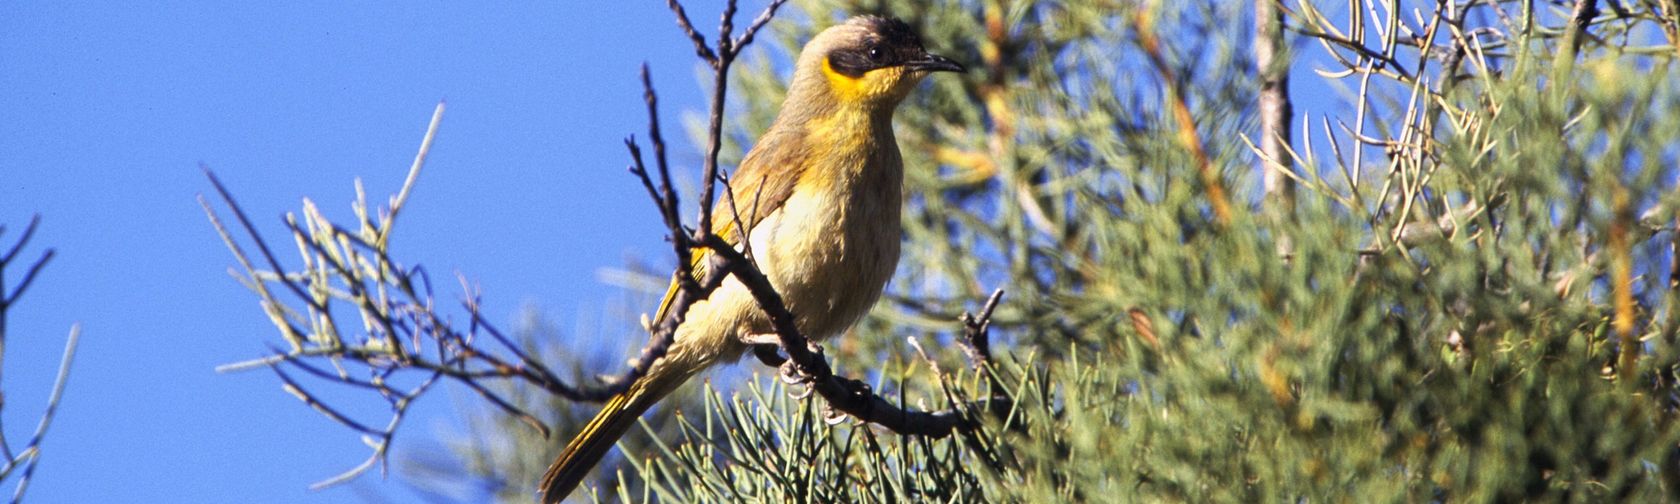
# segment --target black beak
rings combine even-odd
[[[950,59],[937,55],[924,53],[921,58],[909,61],[905,65],[908,69],[913,70],[930,72],[943,71],[956,72],[961,73],[966,72],[966,68],[962,65]]]

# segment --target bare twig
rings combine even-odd
[[[813,392],[823,397],[832,409],[889,429],[900,434],[942,437],[959,428],[973,428],[972,424],[960,410],[924,412],[900,408],[889,401],[873,394],[868,386],[860,381],[835,375],[818,349],[814,350],[793,322],[793,317],[765,276],[733,248],[717,249],[715,271],[729,271],[746,287],[769,318],[789,359],[782,365],[783,373],[795,381],[807,384]],[[976,409],[1005,406],[1009,400],[1000,396],[986,399],[968,407]],[[713,245],[725,245],[714,234]]]
[[[5,269],[12,264],[22,250],[29,242],[38,228],[41,221],[40,214],[35,214],[31,219],[16,243],[0,258],[0,363],[3,363],[7,342],[7,317],[11,307],[24,294],[43,268],[51,261],[56,251],[50,248],[44,251],[41,256],[27,267],[23,276],[16,286],[8,293],[5,287]],[[6,442],[3,432],[0,432],[0,451],[8,460],[13,458],[10,448]],[[4,227],[0,227],[0,234],[4,233]],[[1,372],[4,365],[0,365]]]
[[[683,6],[676,0],[667,0],[667,5],[673,12],[679,25],[695,46],[697,56],[715,66],[718,58],[707,44],[703,35],[698,32],[689,19]]]
[[[744,31],[740,37],[736,38],[732,45],[737,54],[740,49],[750,44],[758,31],[769,23],[781,6],[785,4],[787,0],[774,0]]]
[[[375,240],[381,250],[387,246],[394,220],[405,205],[428,156],[441,122],[441,117],[446,107],[441,101],[438,106],[434,108],[434,112],[422,141],[399,193],[390,200],[388,210],[380,221],[380,232]]]
[[[0,457],[0,481],[6,478],[22,467],[23,472],[17,483],[11,502],[19,502],[25,493],[38,465],[41,454],[41,446],[46,432],[52,423],[63,396],[81,333],[80,324],[74,324],[71,328],[48,400],[32,436],[20,451],[15,451],[4,433],[4,424],[0,421]],[[33,216],[16,242],[0,257],[0,357],[4,356],[8,339],[7,328],[7,315],[56,253],[50,247],[26,267],[21,281],[8,292],[5,282],[5,271],[14,265],[20,254],[34,236],[40,225],[41,218],[38,214]],[[4,234],[4,227],[0,225],[0,235]],[[0,407],[4,407],[4,401],[0,399]]]
[[[716,191],[715,183],[720,180],[717,159],[721,149],[721,141],[724,100],[727,90],[729,68],[745,46],[751,42],[755,33],[772,19],[776,11],[787,0],[774,0],[748,28],[740,39],[732,39],[733,19],[737,6],[736,0],[729,0],[725,4],[721,18],[715,58],[705,58],[709,50],[703,51],[702,57],[710,62],[714,70],[713,93],[710,107],[708,135],[703,173],[703,187],[700,199],[700,218],[693,236],[695,242],[702,242],[702,237],[712,233],[712,214]],[[688,25],[687,19],[681,15],[682,10],[676,0],[668,0],[679,15],[679,24]],[[690,28],[686,28],[690,33],[691,39],[698,36]],[[697,46],[704,46],[703,40],[695,38]]]
[[[9,293],[0,288],[0,313],[14,301],[23,295],[42,269],[55,257],[56,250],[50,248],[42,252],[40,257],[28,266],[22,278]],[[21,250],[32,238],[40,223],[40,215],[33,216],[18,241],[0,260],[0,268],[10,265],[17,257]],[[3,323],[0,323],[0,354],[3,354],[4,334]],[[4,227],[0,227],[2,233]]]
[[[360,231],[351,231],[327,221],[306,200],[302,220],[290,216],[284,221],[304,263],[291,271],[282,265],[233,195],[209,169],[205,171],[225,207],[234,213],[244,239],[256,243],[267,269],[249,260],[234,235],[204,198],[200,199],[214,227],[245,270],[241,276],[261,300],[271,320],[293,346],[287,350],[274,349],[269,356],[219,367],[218,371],[237,371],[265,367],[275,370],[287,390],[330,419],[367,436],[373,452],[367,461],[316,486],[342,483],[385,461],[391,441],[410,404],[441,379],[462,383],[492,405],[546,436],[549,429],[531,414],[487,386],[487,380],[523,381],[555,395],[578,401],[601,401],[618,393],[640,376],[663,349],[655,347],[644,353],[643,363],[603,387],[569,386],[533,356],[486,321],[480,311],[480,298],[463,282],[463,306],[470,316],[465,331],[455,328],[439,314],[423,267],[402,268],[387,251],[396,211],[411,192],[441,117],[441,103],[402,188],[379,219],[371,219],[367,207],[357,203]],[[279,367],[284,363],[322,380],[371,392],[388,402],[392,414],[383,428],[376,428],[330,407]],[[360,337],[345,337],[353,330],[336,319],[333,306],[351,306],[362,322]],[[419,385],[400,389],[392,381],[406,372],[419,375]],[[281,299],[268,283],[282,283],[290,299]],[[500,351],[479,344],[482,335],[488,334]],[[316,359],[331,363],[330,370],[307,363]],[[294,312],[288,305],[301,301],[303,313]],[[352,376],[351,369],[367,372],[367,378]]]
[[[15,490],[11,503],[16,504],[21,501],[39,463],[41,452],[40,448],[46,433],[53,421],[67,385],[70,371],[78,346],[81,333],[81,324],[76,324],[71,327],[46,407],[30,440],[19,457],[10,460],[4,469],[0,469],[0,479],[5,478],[21,459],[27,459],[27,464]]]
[[[983,369],[990,364],[992,359],[989,347],[989,332],[992,315],[1005,292],[1001,288],[994,291],[983,306],[978,316],[973,315],[968,312],[964,312],[959,319],[963,326],[961,345],[963,349],[975,366]]]
[[[200,166],[216,191],[228,205],[241,225],[252,239],[270,267],[269,271],[277,273],[284,271],[268,245],[262,238],[241,207],[236,205],[231,194],[210,169],[206,166]],[[314,297],[305,292],[300,285],[290,282],[281,282],[299,298],[316,310],[325,311],[325,307],[317,302]]]
[[[678,197],[671,181],[664,140],[661,133],[657,110],[657,96],[654,91],[648,66],[644,63],[641,68],[641,79],[644,90],[644,99],[648,113],[649,135],[654,150],[656,166],[661,181],[656,190],[641,157],[639,148],[633,138],[627,139],[626,144],[634,162],[630,170],[640,178],[644,186],[659,204],[663,219],[668,229],[673,248],[678,258],[678,273],[674,279],[686,289],[694,289],[693,281],[691,241],[684,231],[678,209]]]
[[[22,250],[29,242],[38,228],[41,220],[40,214],[35,214],[31,219],[16,243],[0,258],[0,362],[3,362],[7,340],[7,314],[12,306],[28,288],[38,274],[53,257],[55,251],[49,248],[34,262],[27,268],[21,281],[8,293],[5,287],[5,269],[12,264]],[[4,435],[0,431],[0,449],[8,459],[13,458],[9,446],[6,446]],[[4,234],[4,227],[0,225],[0,234]]]

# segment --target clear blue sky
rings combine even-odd
[[[653,64],[676,160],[690,166],[695,157],[678,119],[703,105],[692,51],[661,2],[524,2],[484,9],[443,2],[300,2],[265,5],[243,2],[196,2],[185,5],[26,1],[0,3],[0,221],[11,230],[2,241],[8,245],[32,213],[45,217],[33,250],[55,247],[59,255],[12,314],[4,371],[6,433],[16,441],[33,429],[69,326],[84,324],[82,351],[27,500],[34,502],[345,502],[370,489],[398,502],[414,498],[398,484],[365,477],[361,488],[308,493],[306,485],[359,462],[367,452],[354,435],[284,395],[269,373],[217,375],[214,366],[259,355],[277,338],[250,295],[224,273],[234,262],[205,220],[194,197],[211,189],[197,167],[202,162],[217,171],[271,237],[282,232],[279,215],[311,196],[334,218],[347,218],[353,178],[362,177],[378,202],[399,185],[438,100],[450,105],[430,161],[394,240],[399,256],[430,267],[444,300],[455,299],[455,271],[482,285],[493,316],[509,322],[524,302],[540,304],[567,328],[578,313],[598,312],[617,291],[596,279],[596,271],[638,255],[664,265],[660,226],[639,185],[626,174],[622,138],[645,128],[636,71],[643,59]],[[430,439],[448,430],[456,402],[444,393],[423,401],[398,449],[438,449]],[[714,26],[716,5],[691,1],[697,25]]]

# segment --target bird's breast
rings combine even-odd
[[[816,151],[795,190],[782,207],[754,229],[750,240],[757,260],[796,317],[802,331],[814,339],[824,339],[843,331],[867,312],[877,300],[896,267],[899,255],[902,169],[895,143],[888,137],[882,142],[867,140],[848,146],[846,140],[828,143]]]

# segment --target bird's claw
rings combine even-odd
[[[789,358],[779,366],[779,377],[783,383],[789,386],[789,396],[798,400],[802,400],[812,395],[814,389],[810,386],[813,381],[812,377],[800,370],[798,364]]]
[[[830,407],[825,406],[823,414],[823,420],[826,425],[835,426],[845,422],[850,416],[844,413],[836,411]]]
[[[798,364],[789,358],[779,365],[779,374],[782,381],[787,384],[792,385],[804,385],[810,382],[811,378],[800,370]]]

